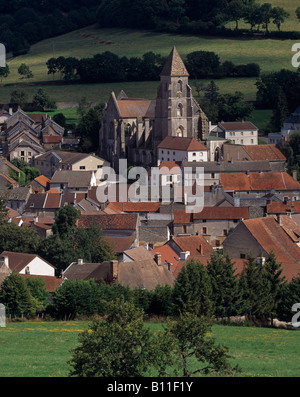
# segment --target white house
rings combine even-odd
[[[179,162],[183,161],[196,162],[204,162],[208,161],[208,149],[205,145],[194,138],[184,137],[167,136],[157,147],[158,153],[158,160],[162,162],[163,161],[174,161]]]
[[[55,267],[43,259],[39,256],[35,254],[31,254],[19,253],[15,252],[3,251],[0,256],[0,263],[4,264],[7,268],[20,274],[43,276],[55,276]]]
[[[232,144],[251,145],[258,145],[258,129],[255,125],[248,121],[242,121],[240,122],[219,122],[217,127],[218,131],[218,136],[231,141]]]

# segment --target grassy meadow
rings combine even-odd
[[[84,321],[74,321],[70,322],[30,322],[8,323],[6,328],[0,328],[0,344],[1,348],[0,363],[0,369],[1,377],[68,377],[70,368],[67,363],[71,356],[70,350],[77,346],[79,333],[88,328],[90,322]],[[251,377],[298,377],[300,372],[300,363],[298,354],[300,346],[299,332],[295,330],[285,330],[266,328],[233,326],[213,325],[212,333],[217,342],[229,348],[229,354],[233,357],[232,364],[238,365],[243,371],[236,376]],[[150,329],[157,330],[162,326],[158,323],[145,323]]]

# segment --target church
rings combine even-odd
[[[99,132],[100,156],[109,161],[117,172],[119,159],[127,159],[129,165],[141,165],[145,167],[156,165],[157,159],[157,147],[166,136],[173,136],[194,138],[199,141],[205,140],[209,133],[209,123],[207,117],[193,97],[191,88],[189,84],[189,74],[175,46],[171,52],[160,74],[160,82],[157,92],[156,100],[128,98],[123,90],[116,96],[113,91],[103,113],[102,125]]]

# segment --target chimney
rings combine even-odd
[[[200,246],[199,251],[201,255],[205,252],[203,252],[204,250],[203,251],[203,246],[201,243]]]
[[[11,106],[9,108],[9,115],[12,115],[13,114],[13,110]]]
[[[292,172],[292,176],[295,181],[297,181],[297,170],[293,170]]]
[[[118,261],[114,260],[112,261],[110,261],[110,275],[112,279],[112,281],[114,281],[118,279]]]
[[[78,259],[77,265],[78,264],[79,265],[83,265],[83,259]]]
[[[156,253],[155,256],[155,260],[158,266],[161,266],[162,264],[161,255],[160,253]]]
[[[281,215],[278,215],[277,218],[277,220],[280,226],[282,226],[282,220]]]

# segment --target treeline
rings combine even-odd
[[[118,299],[132,302],[148,316],[177,316],[184,311],[200,316],[221,318],[225,321],[232,316],[244,315],[247,319],[259,321],[276,318],[285,321],[291,321],[292,315],[291,308],[294,303],[299,301],[300,293],[300,276],[296,277],[288,283],[282,276],[282,268],[273,255],[263,264],[251,256],[245,261],[245,265],[240,276],[235,276],[234,265],[230,258],[215,252],[211,257],[210,262],[205,266],[199,261],[189,260],[178,276],[173,287],[158,285],[153,291],[141,287],[131,288],[118,283],[108,284],[104,282],[96,283],[94,279],[86,280],[66,280],[52,296],[50,304],[44,281],[29,278],[25,279],[17,273],[13,273],[5,279],[0,290],[0,302],[6,306],[7,314],[13,318],[22,316],[29,317],[41,314],[57,319],[75,319],[83,316],[104,315],[109,314],[109,304]]]
[[[61,56],[57,58],[52,57],[47,62],[48,73],[54,76],[57,72],[66,81],[77,79],[85,83],[99,83],[129,81],[150,81],[159,79],[159,75],[166,61],[166,57],[150,52],[145,53],[141,58],[135,57],[129,58],[125,56],[121,57],[111,52],[107,51],[89,58],[78,59],[74,57],[66,57]],[[243,65],[235,65],[231,62],[227,61],[221,63],[219,56],[213,52],[205,51],[196,51],[187,55],[185,62],[186,67],[189,72],[191,79],[208,78],[243,77],[257,77],[261,74],[259,65],[255,63],[251,63]]]
[[[0,42],[6,46],[7,52],[12,52],[17,55],[27,52],[32,44],[47,38],[57,36],[96,23],[96,14],[98,7],[98,0],[91,0],[87,7],[86,2],[81,0],[73,1],[66,1],[62,2],[57,0],[52,1],[48,0],[37,0],[33,1],[21,0],[4,1],[0,0],[1,15],[0,18]]]
[[[282,7],[273,6],[269,3],[262,4],[255,0],[166,0],[162,1],[142,0],[102,0],[98,10],[97,20],[101,27],[120,27],[144,29],[154,29],[162,31],[166,31],[182,33],[203,34],[231,35],[252,34],[263,31],[265,35],[272,35],[277,32],[269,33],[269,25],[274,24],[281,35],[289,32],[280,32],[282,23],[290,16]],[[239,23],[242,19],[248,25],[248,29],[239,30]],[[228,22],[235,22],[235,30],[224,28]],[[293,38],[299,37],[299,32],[293,32]]]

